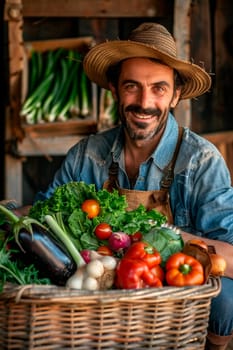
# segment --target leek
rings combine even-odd
[[[64,227],[63,221],[62,220],[62,216],[57,213],[56,216],[49,215],[49,214],[45,215],[45,220],[49,227],[55,235],[55,236],[59,241],[63,243],[67,250],[74,260],[78,267],[85,265],[85,262],[78,250],[75,246],[71,239],[68,235]]]

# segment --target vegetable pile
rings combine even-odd
[[[179,232],[166,226],[166,218],[154,209],[147,211],[145,207],[141,205],[133,211],[127,211],[126,197],[119,194],[116,190],[111,193],[104,189],[97,191],[94,185],[88,185],[83,182],[71,182],[58,187],[49,199],[36,202],[30,210],[28,217],[18,217],[3,206],[0,206],[0,218],[7,229],[3,235],[0,247],[0,278],[3,286],[6,281],[20,284],[29,283],[50,283],[58,285],[65,285],[71,288],[91,290],[118,288],[130,289],[152,287],[161,287],[165,285],[174,285],[178,286],[203,284],[207,280],[210,269],[206,268],[210,263],[208,251],[196,245],[185,245]],[[33,273],[21,279],[17,278],[15,271],[22,272],[28,266]]]
[[[46,215],[50,215],[67,233],[73,239],[78,250],[89,249],[96,250],[101,246],[107,244],[106,240],[98,238],[98,231],[104,231],[97,226],[104,223],[110,225],[112,232],[123,232],[129,236],[137,232],[149,233],[152,228],[159,228],[162,224],[166,222],[166,218],[161,214],[154,210],[148,211],[141,205],[136,209],[132,211],[126,211],[127,205],[125,196],[119,195],[117,189],[111,193],[104,189],[96,192],[95,185],[88,185],[83,182],[71,182],[57,187],[53,195],[48,199],[44,201],[39,201],[34,204],[30,211],[29,216],[37,220],[43,224],[46,224]]]
[[[77,51],[60,48],[56,50],[51,50],[44,52],[32,51],[29,66],[29,71],[28,92],[21,109],[21,117],[24,122],[28,124],[33,124],[46,122],[63,121],[73,118],[85,118],[91,115],[92,109],[92,92],[91,83],[84,72],[81,65],[82,57]]]

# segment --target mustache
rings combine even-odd
[[[125,108],[125,112],[133,112],[139,114],[147,115],[160,116],[162,112],[160,109],[156,108],[145,108],[145,109],[138,105],[130,105]]]

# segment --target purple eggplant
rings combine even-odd
[[[57,285],[65,285],[68,278],[73,275],[77,268],[76,263],[66,250],[51,236],[48,231],[39,226],[32,224],[33,235],[28,231],[24,229],[21,229],[18,236],[19,246],[25,255],[23,256],[29,263],[33,263],[39,271],[40,275],[49,278],[51,282]]]
[[[41,276],[49,278],[51,282],[57,285],[65,285],[68,278],[77,270],[77,264],[74,258],[75,255],[71,255],[66,247],[55,239],[53,234],[46,227],[36,220],[27,216],[18,217],[11,211],[2,205],[0,205],[0,212],[6,216],[11,227],[15,243],[20,249],[22,253],[20,258],[27,264],[34,264]]]

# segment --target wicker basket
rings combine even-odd
[[[151,288],[139,290],[113,290],[102,292],[90,292],[67,289],[62,287],[30,285],[24,286],[15,286],[7,285],[0,295],[0,349],[37,349],[44,350],[55,349],[59,350],[66,349],[99,350],[131,349],[135,350],[154,349],[166,350],[173,349],[194,349],[199,350],[204,349],[205,339],[207,330],[211,299],[219,293],[221,287],[220,280],[212,277],[204,286],[176,288],[172,287],[165,287],[158,289]]]

